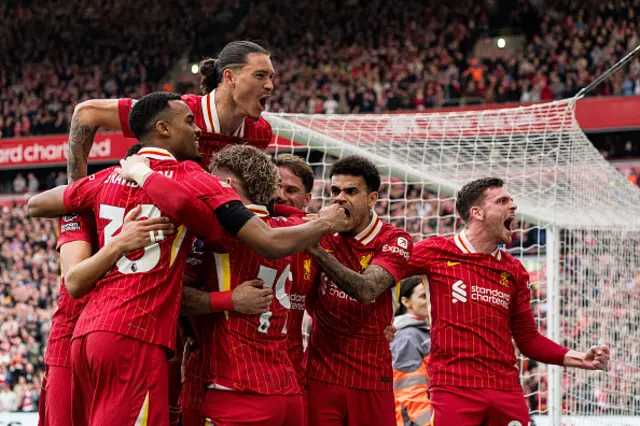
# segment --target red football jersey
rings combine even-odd
[[[176,233],[155,244],[136,251],[120,258],[109,274],[99,281],[81,315],[73,337],[79,337],[94,331],[108,331],[122,334],[148,343],[160,345],[173,350],[175,346],[177,323],[181,300],[181,292],[187,256],[191,248],[192,234],[183,226],[178,226]],[[147,193],[136,184],[124,181],[112,167],[82,179],[67,188],[64,194],[65,208],[69,211],[80,211],[93,210],[96,220],[100,247],[104,246],[119,230],[128,211],[142,204],[141,217],[158,217],[163,214],[151,201]],[[239,199],[235,191],[204,171],[195,163],[189,161],[177,162],[169,152],[155,148],[143,148],[138,154],[150,159],[152,169],[182,184],[185,191],[200,195],[206,192],[209,206],[214,209],[226,202]]]
[[[231,144],[246,143],[262,150],[266,149],[271,142],[273,133],[270,124],[262,117],[256,121],[246,116],[242,125],[235,131],[233,136],[219,134],[220,128],[219,118],[214,100],[215,90],[205,96],[187,94],[182,96],[182,100],[188,105],[195,117],[195,123],[202,131],[199,143],[199,149],[202,156],[201,164],[207,171],[211,155],[225,146]],[[124,137],[135,137],[129,128],[128,117],[135,99],[127,98],[121,98],[118,104],[120,122]]]
[[[392,323],[394,287],[383,293],[372,303],[365,305],[348,296],[321,271],[320,282],[313,308],[313,320],[307,356],[307,377],[326,383],[367,390],[392,390],[392,358],[389,344],[384,335],[384,329]],[[355,271],[362,272],[370,265],[379,265],[393,275],[395,283],[404,277],[408,260],[412,250],[412,241],[408,233],[382,221],[375,214],[370,225],[355,237],[337,234],[322,239],[322,246],[345,266]]]
[[[45,353],[45,363],[51,366],[70,367],[70,343],[76,324],[84,306],[88,300],[89,295],[77,300],[71,297],[66,288],[64,281],[64,271],[61,271],[60,290],[57,302],[57,308],[52,318],[51,332]],[[91,244],[95,251],[97,247],[97,237],[95,229],[95,220],[92,213],[74,214],[63,215],[60,221],[60,230],[57,243],[58,251],[62,245],[75,241],[85,241]]]
[[[301,393],[293,366],[287,355],[287,317],[291,303],[289,296],[291,289],[291,257],[268,259],[261,257],[248,246],[228,234],[206,248],[211,257],[207,263],[215,267],[207,281],[208,291],[223,291],[232,290],[240,284],[257,277],[263,280],[266,288],[273,288],[275,295],[270,311],[259,316],[228,312],[197,317],[202,332],[203,350],[209,354],[209,383],[235,390],[268,395],[290,395]],[[286,218],[269,217],[266,207],[252,205],[247,207],[259,216],[271,227],[294,226],[292,222]]]
[[[528,273],[519,261],[507,253],[498,249],[493,254],[476,253],[463,232],[452,238],[436,237],[416,243],[410,262],[411,275],[426,275],[429,286],[431,313],[431,335],[432,343],[428,367],[431,386],[448,385],[463,387],[488,388],[506,390],[521,390],[510,324],[511,317],[530,309],[530,294]]]

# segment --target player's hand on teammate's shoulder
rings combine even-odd
[[[610,357],[610,348],[606,345],[600,345],[598,346],[592,346],[586,353],[584,357],[583,363],[585,369],[596,370],[603,370],[607,368],[609,363]]]
[[[139,220],[137,218],[141,211],[141,206],[136,206],[126,215],[121,230],[111,241],[112,244],[117,244],[122,252],[125,253],[154,244],[175,233],[175,228],[168,217],[161,217]]]
[[[274,294],[272,289],[267,289],[263,288],[264,282],[258,279],[247,281],[242,283],[233,290],[232,299],[235,311],[243,314],[252,315],[258,315],[269,311],[272,302],[274,298]]]
[[[140,165],[144,165],[150,168],[150,159],[137,155],[132,155],[120,161],[120,168],[115,169],[121,177],[126,180],[131,181],[135,181],[135,171],[141,167]]]
[[[347,230],[349,225],[349,218],[346,213],[345,209],[337,204],[332,204],[328,206],[321,209],[318,214],[318,220],[325,220],[329,224],[331,233],[339,232],[343,232]]]

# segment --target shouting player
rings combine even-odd
[[[485,178],[468,183],[457,194],[456,208],[467,227],[453,238],[436,237],[416,243],[410,262],[410,273],[417,275],[425,275],[428,280],[431,303],[432,344],[428,370],[430,381],[430,393],[433,412],[432,425],[470,426],[482,424],[495,425],[528,425],[530,419],[520,383],[513,341],[526,357],[545,363],[594,370],[606,369],[609,359],[609,347],[596,345],[583,354],[563,347],[539,334],[532,314],[528,273],[519,261],[498,247],[511,242],[516,206],[499,178]]]
[[[160,233],[151,239],[155,244],[132,256],[120,258],[113,271],[99,282],[82,314],[74,334],[72,345],[74,423],[81,425],[130,424],[145,418],[152,424],[167,425],[168,420],[166,351],[174,351],[176,326],[185,261],[189,246],[182,244],[186,231],[182,226],[175,235],[167,239]],[[193,114],[177,94],[155,93],[142,98],[134,107],[130,116],[130,124],[144,148],[139,152],[152,165],[137,169],[140,181],[153,181],[153,175],[161,176],[178,185],[174,190],[175,197],[167,197],[162,210],[152,204],[148,191],[124,181],[112,167],[85,178],[68,187],[59,187],[32,198],[28,203],[31,215],[56,215],[72,211],[94,210],[101,247],[108,243],[121,226],[127,211],[143,203],[142,217],[159,217],[164,212],[171,218],[185,217],[184,203],[172,203],[172,199],[199,199],[207,208],[201,209],[199,219],[205,222],[195,227],[209,237],[220,232],[215,216],[227,231],[234,233],[256,248],[274,257],[290,254],[303,248],[302,235],[317,239],[335,225],[337,230],[342,227],[340,211],[328,212],[320,226],[310,228],[305,226],[288,228],[285,233],[268,227],[244,207],[233,190],[191,162],[180,162],[176,159],[200,159],[196,143],[200,131],[193,121]]]
[[[274,71],[269,52],[258,44],[247,41],[235,41],[227,44],[216,59],[207,59],[201,63],[200,70],[202,77],[201,88],[205,96],[183,95],[182,99],[193,112],[195,124],[202,129],[199,148],[202,155],[202,164],[205,169],[208,165],[210,155],[225,145],[237,143],[246,143],[264,150],[272,140],[272,129],[268,122],[260,117],[265,108],[267,100],[274,90],[273,81]],[[82,102],[76,106],[72,117],[69,144],[68,174],[76,180],[87,174],[87,160],[94,137],[99,128],[122,130],[126,137],[135,137],[128,124],[128,119],[134,100],[127,98],[121,99],[94,99]]]
[[[388,342],[384,335],[384,329],[391,323],[393,316],[393,286],[404,276],[408,259],[412,250],[412,240],[406,232],[380,220],[374,211],[380,184],[380,173],[371,162],[361,157],[351,156],[336,161],[330,170],[332,203],[343,206],[349,215],[349,228],[345,233],[323,237],[321,245],[307,250],[321,267],[321,278],[313,309],[313,320],[307,356],[309,422],[311,426],[372,425],[391,426],[395,424],[395,409],[392,385],[392,358]]]

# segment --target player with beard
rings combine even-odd
[[[335,426],[347,424],[372,424],[390,426],[395,425],[395,409],[392,382],[392,356],[384,331],[393,319],[393,287],[404,275],[412,247],[411,238],[406,232],[380,220],[374,210],[380,184],[380,175],[375,166],[364,157],[350,156],[336,161],[331,168],[331,203],[343,206],[349,215],[349,226],[346,232],[323,237],[320,244],[307,249],[321,269],[320,280],[313,306],[313,320],[309,344],[306,355],[309,405],[309,423],[313,426]]]
[[[267,100],[274,90],[273,80],[275,72],[270,58],[270,52],[258,44],[248,41],[234,41],[227,44],[215,59],[205,59],[200,65],[202,96],[187,94],[182,96],[182,100],[188,105],[194,115],[195,124],[202,130],[200,137],[200,152],[202,156],[202,165],[206,170],[212,153],[229,144],[245,143],[264,150],[272,140],[272,129],[268,122],[260,117],[266,106]],[[120,99],[91,99],[77,105],[72,116],[69,144],[68,174],[74,181],[87,174],[87,161],[94,137],[99,128],[121,130],[126,137],[135,137],[128,124],[129,113],[136,101],[129,98]]]
[[[416,243],[409,265],[410,275],[424,275],[428,281],[431,306],[432,344],[428,366],[433,425],[526,425],[531,422],[520,382],[513,341],[525,357],[544,363],[593,370],[606,369],[609,359],[609,347],[596,345],[583,354],[563,347],[541,335],[537,329],[530,304],[529,275],[520,262],[500,248],[500,244],[511,244],[516,206],[499,178],[484,178],[467,183],[457,194],[456,209],[465,224],[465,229],[452,238],[436,237]]]

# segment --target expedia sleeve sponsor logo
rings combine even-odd
[[[397,254],[402,256],[407,260],[409,260],[410,256],[410,254],[406,249],[401,247],[398,245],[393,245],[385,244],[382,249],[383,254],[384,253],[388,253]],[[399,238],[402,239],[404,238]]]

